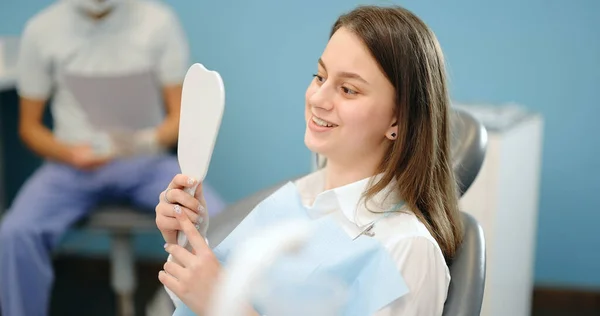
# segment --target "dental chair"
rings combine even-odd
[[[443,313],[444,316],[469,316],[480,315],[484,291],[486,263],[485,250],[485,242],[482,228],[474,218],[465,212],[461,212],[464,229],[464,239],[457,253],[450,266],[451,281]],[[452,165],[458,184],[459,191],[461,196],[465,193],[474,181],[483,163],[487,146],[487,133],[482,124],[466,111],[458,109],[453,109],[451,124],[452,142],[451,147],[452,157]],[[230,206],[211,220],[207,236],[212,245],[218,245],[247,215],[257,204],[283,185],[286,181],[260,191]],[[315,156],[315,167],[320,168],[325,165],[326,161],[320,157]]]

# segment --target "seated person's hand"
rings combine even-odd
[[[193,187],[197,181],[179,173],[173,179],[166,190],[161,193],[159,198],[159,202],[156,208],[156,223],[166,243],[173,244],[177,243],[177,231],[181,230],[180,221],[176,219],[177,212],[186,215],[190,222],[196,224],[202,216],[199,214],[206,215],[206,204],[202,192],[202,183],[198,184],[194,197],[182,190],[186,188]]]
[[[166,150],[158,142],[157,134],[155,129],[148,129],[135,132],[129,131],[112,131],[108,133],[111,140],[113,155],[120,157],[125,157],[139,155],[157,154]]]
[[[68,163],[74,167],[81,170],[92,170],[102,166],[107,163],[111,160],[111,156],[100,156],[96,154],[91,146],[87,145],[75,145],[70,148],[70,157]]]
[[[176,213],[175,220],[185,234],[192,248],[191,252],[184,248],[176,244],[167,243],[165,246],[166,251],[175,259],[164,264],[164,271],[160,271],[158,276],[161,283],[175,294],[190,309],[198,315],[203,315],[207,312],[208,306],[221,271],[221,265],[213,253],[188,216],[182,212]]]

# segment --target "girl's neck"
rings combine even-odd
[[[333,161],[328,159],[325,169],[325,190],[328,190],[344,186],[373,176],[376,174],[378,166],[378,160],[371,161],[363,160],[362,163],[352,162],[345,162]]]

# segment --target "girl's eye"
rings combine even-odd
[[[324,78],[321,76],[317,74],[314,74],[313,77],[317,79],[316,80],[320,83],[324,82]]]
[[[357,93],[357,92],[351,89],[344,87],[342,87],[343,92],[350,95],[356,95]]]

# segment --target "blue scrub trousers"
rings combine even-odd
[[[88,214],[98,202],[105,200],[129,198],[133,204],[146,209],[153,214],[160,194],[180,170],[176,157],[169,155],[138,157],[114,161],[94,171],[81,171],[66,165],[53,162],[46,162],[27,180],[0,224],[0,307],[3,316],[42,316],[48,314],[50,293],[54,276],[51,264],[51,254],[68,228]],[[208,184],[203,186],[208,209],[211,216],[219,212],[226,206]]]

